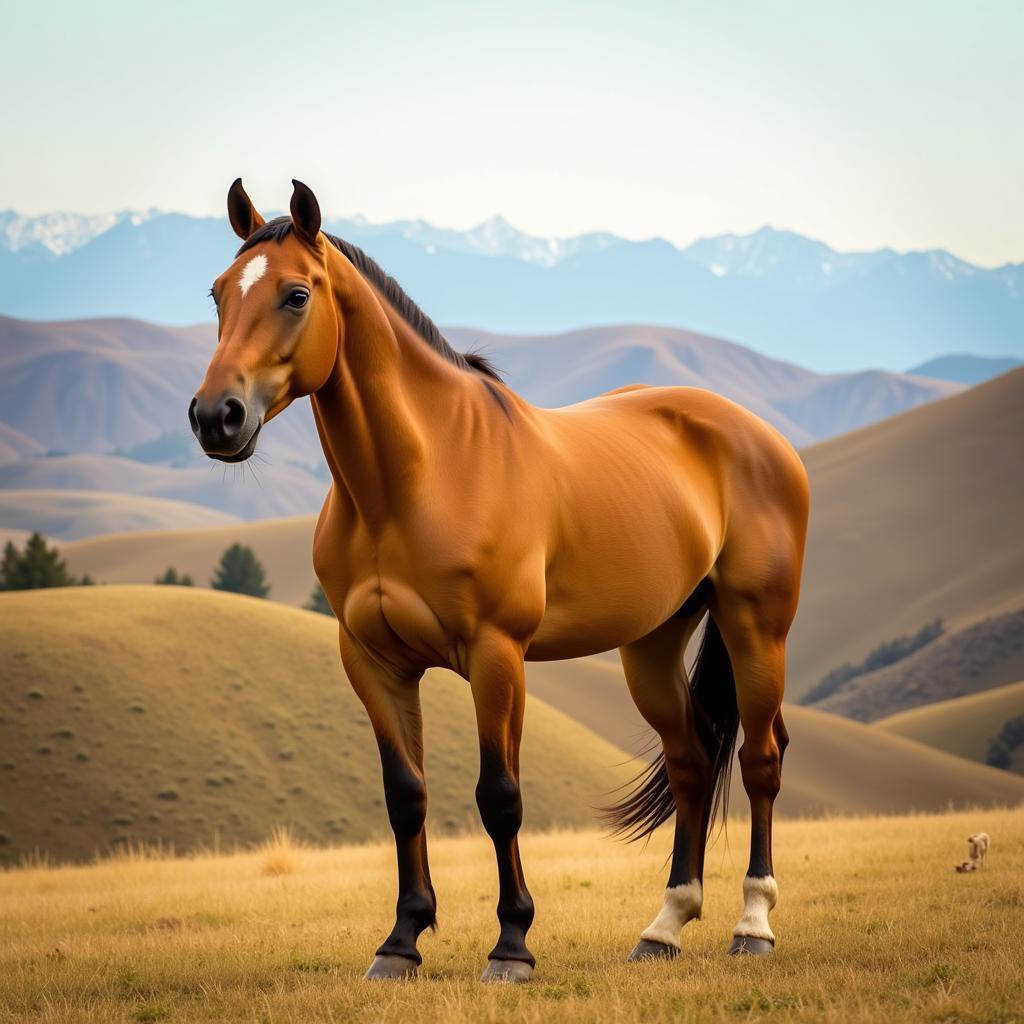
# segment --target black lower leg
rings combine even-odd
[[[489,955],[489,960],[512,960],[534,965],[535,959],[526,946],[526,935],[534,918],[534,905],[524,879],[517,838],[522,821],[522,805],[518,780],[500,755],[481,751],[481,774],[475,793],[483,824],[494,844],[499,878],[499,898],[497,911],[500,927],[499,941]]]
[[[435,926],[436,900],[430,880],[424,830],[426,811],[426,790],[422,775],[400,754],[386,743],[381,741],[380,747],[387,807],[396,842],[399,891],[396,910],[396,922],[391,933],[377,951],[377,955],[392,955],[404,957],[420,964],[422,959],[417,949],[417,939],[424,929]]]
[[[711,811],[712,783],[710,762],[691,749],[682,760],[668,761],[668,774],[676,805],[676,819],[672,858],[668,884],[669,888],[693,881],[702,882],[708,826]]]

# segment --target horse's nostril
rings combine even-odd
[[[246,409],[242,402],[235,398],[229,398],[225,401],[222,422],[225,435],[229,437],[237,434],[244,424],[246,417]]]
[[[198,432],[199,428],[199,424],[196,412],[198,402],[198,398],[194,397],[191,402],[188,411],[189,422],[193,432]]]

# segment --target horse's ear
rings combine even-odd
[[[241,178],[237,178],[230,187],[227,198],[227,204],[229,220],[233,229],[242,240],[246,240],[259,228],[265,224],[265,220],[254,207],[250,199],[243,188]]]
[[[314,246],[321,227],[321,212],[315,196],[308,186],[297,180],[293,179],[293,194],[290,205],[290,211],[295,232],[307,245]]]

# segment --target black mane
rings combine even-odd
[[[499,373],[484,356],[476,352],[460,353],[451,346],[434,323],[387,272],[360,248],[336,236],[323,232],[328,241],[343,254],[367,280],[375,286],[394,309],[436,352],[455,365],[463,369],[473,371],[497,381],[501,380]],[[267,222],[246,239],[237,252],[236,257],[258,244],[267,241],[281,242],[294,230],[291,217],[283,216]]]

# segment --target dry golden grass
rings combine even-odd
[[[672,963],[625,965],[623,959],[659,904],[669,835],[664,829],[645,852],[581,831],[525,835],[525,867],[539,910],[530,941],[540,963],[533,983],[520,988],[483,986],[476,980],[496,935],[493,857],[485,838],[441,839],[432,845],[432,865],[440,903],[440,931],[423,936],[423,977],[411,983],[364,983],[360,976],[392,921],[394,873],[391,844],[303,851],[293,874],[265,876],[263,852],[178,860],[124,859],[89,867],[8,871],[0,876],[0,1022],[184,1021],[206,1020],[292,1022],[367,1020],[453,1022],[770,1021],[1009,1022],[1021,1020],[1024,991],[1019,939],[1024,900],[1024,812],[988,811],[935,816],[785,822],[776,829],[776,863],[782,898],[773,918],[780,945],[775,957],[759,960],[728,959],[723,952],[739,910],[746,835],[741,823],[709,852],[704,919],[686,928],[684,957]],[[964,876],[952,873],[969,833],[982,828],[995,838],[987,871]]]
[[[292,874],[297,870],[302,846],[294,837],[290,826],[275,826],[271,836],[259,849],[262,855],[261,874],[268,876],[276,876]]]

